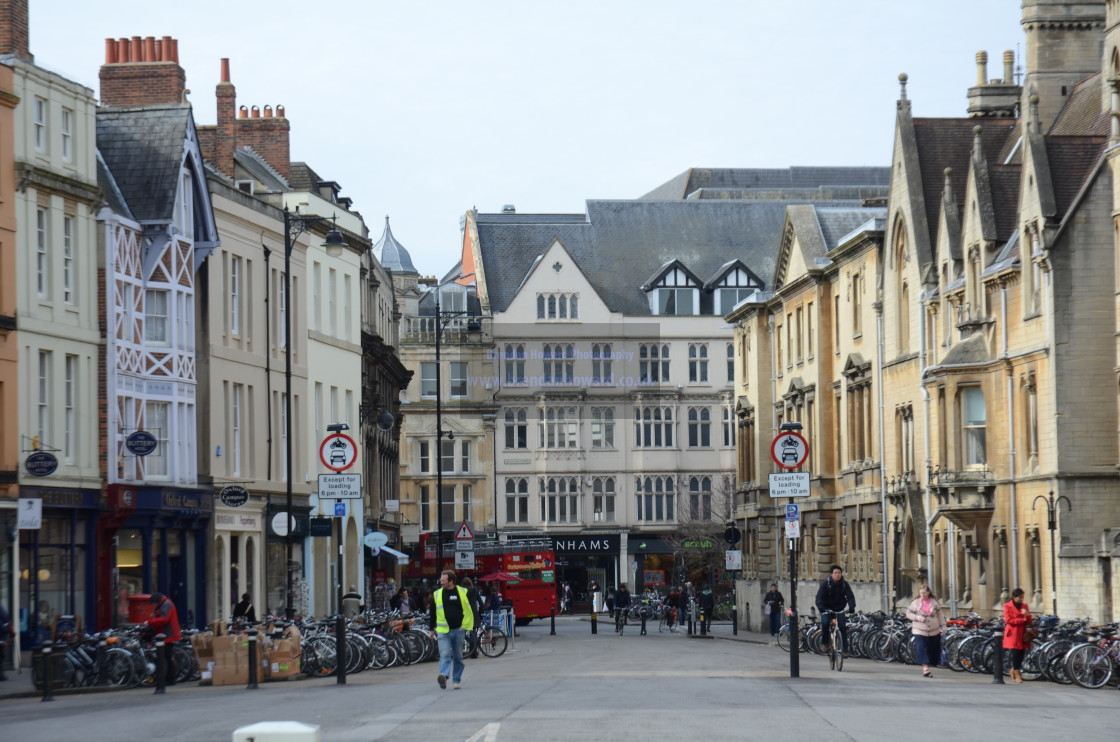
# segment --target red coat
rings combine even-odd
[[[166,595],[155,609],[152,618],[148,620],[147,624],[158,633],[164,634],[166,643],[179,642],[182,638],[175,604]]]
[[[1029,608],[1025,602],[1017,607],[1012,599],[1004,605],[1004,617],[1005,625],[1003,643],[1003,649],[1027,649],[1030,643],[1025,638],[1025,630],[1031,620]]]

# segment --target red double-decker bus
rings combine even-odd
[[[510,600],[518,625],[525,625],[535,618],[548,618],[557,607],[554,552],[549,538],[529,541],[502,543],[477,542],[475,546],[475,570],[463,570],[480,586],[495,584],[494,580],[482,580],[488,576],[503,572],[517,578],[513,580],[498,580],[503,598]]]

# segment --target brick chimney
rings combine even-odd
[[[286,179],[290,179],[290,150],[289,137],[290,125],[285,116],[284,106],[277,106],[274,113],[272,107],[266,105],[261,116],[261,109],[254,105],[251,110],[244,106],[240,107],[236,130],[237,146],[249,146]]]
[[[215,132],[214,147],[211,162],[220,172],[232,177],[235,171],[234,157],[237,144],[236,119],[236,90],[230,79],[229,58],[222,58],[220,82],[216,87],[217,121]]]
[[[100,71],[100,92],[102,104],[109,106],[136,106],[183,103],[185,93],[185,73],[178,63],[177,41],[166,35],[162,39],[135,36],[130,39],[106,39],[105,62]]]
[[[28,62],[35,61],[29,50],[29,23],[28,0],[0,0],[0,54],[10,54]]]

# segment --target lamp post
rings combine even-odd
[[[896,514],[890,523],[893,533],[893,559],[892,580],[893,582],[891,594],[892,605],[889,607],[892,613],[897,605],[899,596],[898,589],[898,584],[900,576],[899,559],[899,549],[901,537],[901,522]]]
[[[286,527],[285,531],[286,551],[286,590],[285,611],[288,619],[293,618],[295,613],[292,586],[292,535],[294,520],[292,513],[293,502],[292,471],[292,375],[291,302],[291,257],[296,240],[313,225],[331,221],[332,227],[325,239],[323,246],[331,257],[338,257],[347,243],[335,225],[333,217],[293,214],[285,204],[283,212],[284,226],[284,304],[285,392],[285,433]]]
[[[445,323],[456,317],[467,314],[467,310],[459,311],[443,312],[441,307],[440,292],[443,286],[474,275],[474,273],[460,274],[435,286],[435,364],[436,368],[435,387],[437,444],[433,453],[437,479],[436,503],[437,507],[436,566],[437,577],[442,568],[443,500],[443,491],[442,446],[445,433],[442,427],[442,387],[441,338]],[[454,436],[453,431],[446,431],[447,440],[453,440]]]
[[[1057,616],[1056,601],[1056,566],[1055,541],[1057,525],[1058,506],[1063,500],[1069,512],[1072,508],[1070,500],[1064,495],[1056,497],[1052,489],[1047,496],[1038,495],[1032,505],[1032,512],[1040,499],[1047,507],[1049,539],[1050,543],[1051,574],[1052,615]]]

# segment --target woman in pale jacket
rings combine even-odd
[[[929,666],[938,664],[941,650],[941,636],[946,626],[941,605],[932,592],[928,584],[923,584],[919,589],[919,595],[908,606],[907,617],[910,621],[914,642],[916,660],[921,663],[923,676],[929,678],[933,677]]]

